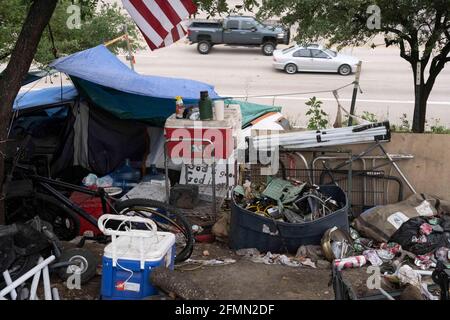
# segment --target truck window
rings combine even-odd
[[[239,29],[239,20],[228,20],[226,26],[227,29],[230,29],[234,30]]]
[[[301,49],[297,51],[293,54],[294,57],[309,58],[311,57],[311,51],[308,49]]]
[[[241,23],[241,29],[244,30],[251,30],[251,29],[256,27],[256,25],[254,21],[248,20],[243,20]]]

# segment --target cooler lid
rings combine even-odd
[[[175,234],[164,232],[157,232],[155,237],[149,238],[142,238],[143,242],[143,248],[144,252],[143,259],[148,262],[159,261],[165,256],[175,243]],[[141,261],[141,238],[121,236],[116,239],[115,243],[109,243],[104,250],[104,257],[113,259],[113,246],[116,246],[116,259],[134,260]]]

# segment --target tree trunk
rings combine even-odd
[[[420,94],[416,99],[414,113],[413,124],[412,131],[415,133],[424,133],[425,131],[426,120],[427,104],[430,92],[428,92],[426,86],[422,84],[420,90]]]
[[[416,61],[411,62],[414,77],[415,99],[415,103],[413,119],[412,131],[415,133],[422,133],[425,131],[426,115],[427,103],[431,90],[427,86],[425,82],[425,72],[426,64]],[[420,71],[420,74],[417,72]]]
[[[166,268],[158,267],[153,270],[150,279],[153,285],[159,288],[163,291],[172,296],[186,300],[210,300],[215,298],[212,294],[206,291],[195,284],[186,273],[172,271]]]
[[[5,151],[5,140],[7,139],[8,129],[10,122],[14,100],[20,90],[21,84],[27,73],[30,67],[34,57],[43,32],[51,18],[57,4],[57,0],[37,0],[32,3],[18,39],[12,52],[11,57],[0,82],[0,155],[4,155]],[[4,156],[0,156],[0,224],[4,224],[5,220],[5,213],[4,206],[5,192],[3,189],[3,185],[5,173],[4,160]]]

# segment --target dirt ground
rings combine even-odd
[[[197,243],[192,258],[197,260],[220,259],[230,258],[235,259],[236,263],[223,266],[205,266],[200,268],[187,265],[182,267],[183,270],[175,270],[193,283],[207,292],[209,297],[226,300],[243,300],[247,299],[254,300],[262,299],[273,300],[327,300],[334,299],[333,288],[328,286],[331,275],[330,269],[313,269],[309,267],[292,267],[277,265],[267,265],[254,263],[243,257],[238,256],[223,244],[217,242],[210,244]],[[52,278],[52,285],[58,288],[61,298],[65,300],[94,300],[100,298],[101,276],[101,265],[99,265],[97,276],[88,283],[81,286],[80,290],[75,289],[69,290],[63,282],[56,277]],[[96,253],[100,260],[104,245],[94,243],[86,243],[85,247]],[[202,256],[205,250],[209,252],[209,257]],[[74,244],[67,244],[68,247]]]

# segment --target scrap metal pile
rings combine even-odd
[[[339,203],[333,198],[322,193],[319,186],[312,185],[298,181],[291,181],[275,178],[266,185],[253,186],[251,182],[247,181],[241,186],[237,186],[234,190],[236,203],[243,208],[259,215],[279,221],[294,223],[304,223],[314,221],[330,214],[342,208],[345,204]]]

